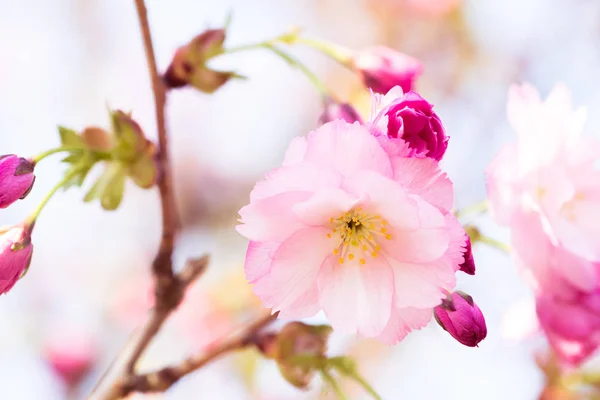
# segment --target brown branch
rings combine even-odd
[[[135,364],[154,337],[158,332],[163,324],[170,315],[173,309],[167,308],[156,303],[151,312],[151,316],[145,326],[139,340],[136,345],[125,368],[126,373],[131,374],[134,372]],[[176,285],[175,291],[180,292],[182,297],[188,286],[192,283],[206,270],[209,260],[209,256],[205,256],[194,260],[189,260],[185,268],[179,275],[174,278]]]
[[[264,316],[248,326],[238,335],[224,341],[207,354],[188,358],[180,364],[163,368],[150,374],[135,374],[136,364],[164,323],[181,302],[186,290],[206,269],[208,262],[208,256],[189,261],[182,272],[174,275],[172,259],[177,223],[177,211],[175,205],[168,146],[168,137],[165,120],[166,89],[157,69],[145,4],[143,0],[135,0],[135,3],[142,34],[146,57],[154,95],[159,147],[158,162],[161,173],[158,180],[163,221],[160,246],[151,268],[155,279],[155,303],[149,318],[124,365],[122,374],[117,373],[117,379],[100,398],[106,400],[114,400],[119,399],[133,392],[163,392],[184,376],[202,367],[211,361],[231,351],[243,348],[251,344],[254,336],[258,331],[276,319],[278,314]]]
[[[201,368],[220,357],[230,352],[244,348],[253,344],[253,340],[256,334],[262,329],[277,319],[278,313],[272,314],[265,315],[244,328],[240,333],[228,339],[224,340],[213,348],[208,353],[195,355],[188,358],[176,365],[165,367],[153,372],[126,377],[120,380],[104,398],[106,400],[117,400],[135,392],[145,393],[160,392],[164,392],[182,378],[187,375]]]
[[[158,72],[147,15],[147,11],[144,0],[135,0],[136,7],[142,35],[149,74],[151,80],[154,97],[159,149],[158,160],[160,171],[158,182],[161,204],[162,220],[162,234],[159,249],[152,265],[152,269],[155,279],[155,304],[150,318],[126,365],[126,373],[133,373],[137,362],[166,319],[182,300],[185,287],[174,274],[172,260],[177,222],[177,215],[171,174],[167,132],[165,119],[166,89]]]

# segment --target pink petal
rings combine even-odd
[[[271,242],[262,242],[250,241],[246,254],[245,267],[246,278],[249,283],[253,283],[264,276],[269,273],[274,253],[279,247],[281,243]]]
[[[264,198],[291,191],[300,191],[313,193],[321,189],[326,188],[339,187],[342,181],[342,176],[330,168],[325,168],[311,164],[303,163],[299,164],[286,166],[276,169],[267,174],[264,180],[258,182],[251,193],[250,198],[251,202]]]
[[[507,106],[507,116],[510,124],[517,133],[531,131],[532,129],[531,120],[532,111],[541,106],[541,99],[537,90],[531,84],[523,84],[522,86],[514,85],[511,86],[509,92]]]
[[[331,217],[335,218],[349,210],[356,205],[359,200],[340,189],[335,188],[322,190],[316,193],[310,198],[304,202],[298,203],[293,206],[293,210],[299,221],[305,224],[314,226],[323,225],[328,222]]]
[[[399,229],[415,229],[419,227],[420,223],[416,201],[410,198],[400,185],[396,182],[371,171],[363,171],[344,181],[343,188],[357,197],[368,197],[370,201],[370,208],[373,212],[377,212],[393,226]]]
[[[343,264],[339,263],[337,257],[330,256],[323,266],[318,281],[320,303],[333,328],[345,333],[358,333],[368,337],[377,336],[387,324],[389,317],[392,303],[393,285],[392,273],[388,264],[383,257],[371,258],[366,265],[359,264],[358,260],[347,260]]]
[[[386,176],[391,176],[392,172],[389,158],[377,141],[375,137],[371,135],[367,128],[359,123],[350,124],[341,120],[337,120],[325,124],[309,134],[308,145],[305,157],[305,161],[327,168],[331,168],[347,177],[363,170],[370,170]]]
[[[486,181],[487,191],[490,213],[497,223],[501,225],[508,225],[514,208],[518,205],[520,193],[520,189],[517,185],[517,155],[516,146],[512,145],[508,145],[503,148],[496,157],[489,165],[486,171]]]
[[[306,152],[307,146],[307,141],[305,137],[295,137],[291,142],[286,152],[282,166],[288,166],[297,164],[303,161]]]
[[[426,229],[420,229],[412,231],[397,230],[393,228],[389,230],[392,236],[392,240],[382,240],[378,241],[386,255],[391,257],[400,262],[417,263],[421,263],[434,261],[440,258],[445,253],[449,246],[450,239],[445,227],[440,228]]]
[[[382,332],[377,338],[380,341],[386,344],[391,345],[396,344],[406,337],[407,334],[414,330],[418,330],[426,326],[429,322],[433,314],[431,308],[421,309],[409,307],[410,308],[399,308],[393,307],[388,324]]]
[[[388,259],[394,273],[394,281],[396,300],[396,306],[400,308],[407,307],[427,308],[436,306],[440,304],[442,298],[444,298],[446,289],[452,289],[455,285],[455,268],[448,257],[442,257],[436,261],[425,263],[402,263],[390,258]]]
[[[437,208],[417,198],[415,201],[418,207],[417,215],[419,219],[420,226],[419,229],[409,230],[396,229],[393,225],[389,229],[392,239],[379,241],[386,254],[400,262],[418,263],[435,261],[445,254],[450,244],[450,237],[446,223],[446,219]],[[464,233],[463,235],[463,245],[464,243]]]
[[[417,194],[429,203],[447,212],[453,208],[454,200],[453,184],[444,172],[441,171],[437,162],[430,158],[415,158],[391,157],[394,180],[399,183],[411,193]]]
[[[274,254],[269,273],[256,281],[254,288],[255,293],[267,306],[272,307],[276,310],[286,309],[314,287],[322,264],[327,256],[333,250],[331,244],[326,237],[329,230],[325,228],[305,228],[295,233],[280,246]]]
[[[267,198],[254,201],[242,208],[239,212],[242,224],[235,227],[239,233],[251,240],[258,241],[272,241],[281,242],[306,225],[298,220],[292,209],[294,205],[309,198],[311,194],[306,192],[286,192]]]
[[[318,286],[315,285],[299,297],[290,305],[280,311],[279,318],[289,320],[308,318],[315,316],[321,309],[319,302]]]

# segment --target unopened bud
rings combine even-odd
[[[289,383],[298,388],[306,388],[319,368],[314,364],[324,359],[327,348],[328,338],[331,332],[331,326],[312,326],[299,322],[292,322],[284,326],[279,333],[262,335],[260,339],[254,341],[261,352],[268,358],[275,359],[282,375]]]
[[[0,157],[0,208],[6,208],[18,200],[26,197],[32,189],[35,180],[34,169],[34,164],[30,161],[24,158],[19,157],[15,155],[5,155]]]
[[[350,104],[344,103],[339,103],[334,100],[330,98],[326,98],[324,104],[324,110],[319,119],[319,124],[324,124],[328,122],[340,119],[350,123],[358,122],[362,122],[360,115],[357,112]]]
[[[435,318],[439,325],[461,344],[471,347],[475,347],[487,336],[487,329],[484,316],[479,308],[474,302],[471,296],[463,292],[457,291],[447,296],[442,302],[440,306],[435,307],[434,312]]]
[[[30,230],[28,226],[19,225],[0,230],[0,294],[7,293],[16,283],[28,267],[31,261],[33,250],[33,246],[31,243]]]
[[[412,90],[417,77],[421,75],[423,67],[421,62],[417,59],[392,49],[382,46],[378,46],[355,53],[352,58],[351,64],[354,69],[361,77],[365,86],[372,89],[375,93],[385,94],[391,89],[396,86],[401,86],[405,93]]]
[[[103,129],[98,127],[88,127],[82,132],[81,137],[84,142],[90,149],[100,151],[106,151],[111,150],[114,144],[111,135]]]
[[[224,52],[223,45],[225,38],[225,29],[210,29],[197,36],[188,43],[177,50],[168,68],[163,77],[165,84],[171,88],[177,88],[190,85],[206,93],[212,93],[222,86],[230,79],[237,75],[231,72],[218,71],[208,68],[207,64],[208,60]]]

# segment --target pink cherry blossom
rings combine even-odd
[[[492,214],[499,224],[510,226],[513,256],[524,277],[536,291],[538,319],[554,349],[563,362],[580,363],[600,345],[600,326],[596,317],[595,300],[600,289],[600,229],[595,222],[600,215],[600,172],[597,167],[600,160],[600,142],[582,135],[585,111],[574,110],[568,90],[562,85],[557,86],[544,102],[536,90],[528,85],[512,87],[509,94],[508,111],[509,122],[518,135],[518,143],[506,145],[487,170],[488,197]]]
[[[387,343],[396,343],[412,330],[425,326],[431,318],[432,310],[445,296],[445,289],[455,286],[455,274],[463,260],[466,233],[450,211],[453,204],[452,184],[432,159],[406,157],[410,152],[401,139],[375,138],[364,125],[337,120],[324,125],[303,138],[294,139],[289,147],[282,167],[272,171],[256,185],[250,196],[250,204],[240,210],[241,222],[237,230],[250,240],[245,267],[247,279],[264,305],[280,311],[283,318],[305,318],[323,310],[335,330],[347,333],[357,333],[367,337],[376,337]],[[379,143],[385,139],[386,149]]]
[[[500,224],[509,225],[513,215],[521,209],[534,209],[542,218],[545,231],[576,254],[589,259],[600,259],[600,225],[595,223],[600,216],[600,174],[598,167],[600,159],[600,142],[590,137],[581,136],[586,112],[582,109],[574,111],[568,89],[559,84],[543,102],[536,90],[529,85],[513,86],[509,92],[508,113],[509,122],[518,135],[518,142],[505,147],[488,168],[488,194],[491,212]]]

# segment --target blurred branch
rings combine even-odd
[[[165,322],[182,301],[186,290],[207,268],[209,259],[207,255],[197,259],[188,260],[185,268],[177,276],[173,270],[172,257],[178,220],[173,191],[168,144],[168,137],[165,121],[166,87],[158,72],[144,0],[134,0],[141,29],[149,73],[151,79],[154,96],[159,148],[158,161],[160,172],[158,183],[161,202],[162,220],[162,234],[159,249],[152,265],[152,270],[155,280],[155,301],[149,318],[138,338],[134,343],[130,355],[122,354],[117,358],[125,361],[113,363],[119,366],[123,365],[122,370],[110,371],[105,376],[112,376],[107,381],[106,393],[100,393],[103,379],[91,394],[89,399],[116,400],[122,398],[133,392],[163,392],[184,376],[202,367],[222,355],[251,345],[257,332],[277,318],[278,313],[266,315],[244,328],[240,334],[225,340],[207,353],[190,357],[178,365],[165,367],[154,372],[145,374],[136,374],[136,364]]]
[[[158,160],[160,171],[158,182],[161,202],[162,220],[162,234],[159,249],[152,265],[152,269],[155,279],[155,305],[152,311],[152,316],[131,357],[126,366],[126,372],[132,373],[138,360],[171,312],[178,306],[182,299],[185,288],[173,273],[172,256],[177,224],[177,214],[171,175],[167,133],[165,120],[166,88],[158,72],[147,15],[147,11],[144,0],[135,0],[136,8],[140,25],[150,78],[154,95],[159,147]]]
[[[238,334],[228,339],[226,339],[212,348],[208,353],[195,355],[188,358],[176,365],[165,367],[153,372],[121,378],[102,399],[107,400],[116,400],[125,397],[134,392],[146,393],[159,392],[164,392],[182,378],[187,375],[201,368],[220,357],[230,352],[244,348],[253,344],[256,334],[262,329],[276,320],[278,313],[271,314],[269,313],[259,318],[255,321],[247,326]]]

